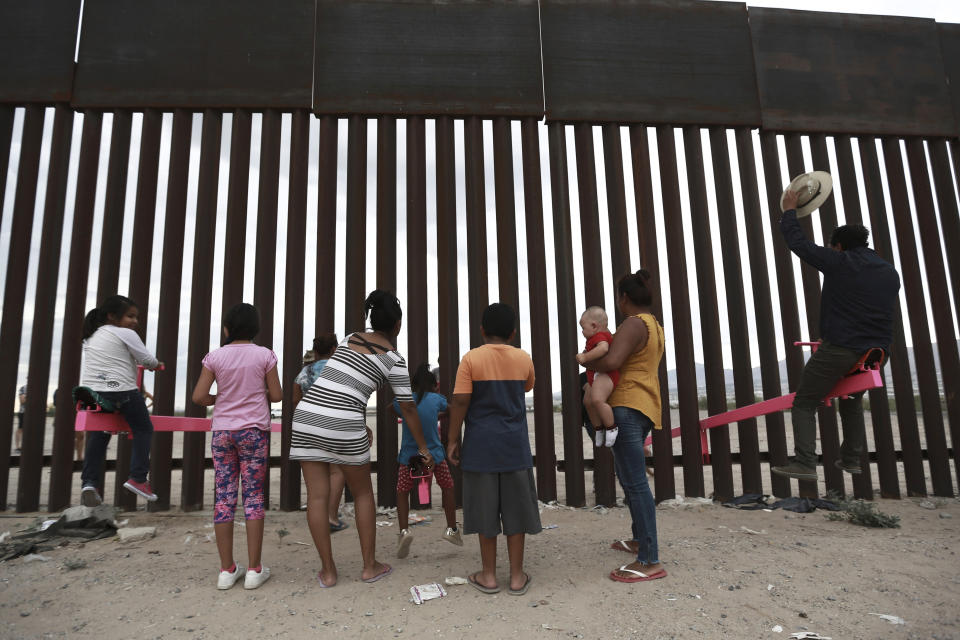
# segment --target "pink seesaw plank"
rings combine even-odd
[[[761,416],[791,408],[795,394],[789,394],[707,417],[699,422],[704,455],[707,451],[705,431],[708,429]],[[845,397],[862,391],[882,387],[883,383],[879,370],[875,369],[870,369],[845,377],[839,382],[824,399],[824,404],[829,405],[832,399]],[[681,428],[673,428],[670,436],[674,438],[680,435]],[[652,437],[648,436],[645,444],[649,445],[652,441]]]
[[[89,411],[78,411],[76,415],[75,427],[76,431],[109,431],[113,433],[130,433],[130,429],[126,422],[120,414]],[[211,419],[152,415],[151,420],[155,431],[168,432],[180,431],[185,432],[202,432],[211,430]],[[277,422],[272,422],[270,432],[280,432],[281,424]]]

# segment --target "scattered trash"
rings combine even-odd
[[[772,591],[774,587],[774,585],[770,584],[767,585],[767,590],[770,591]]]
[[[771,504],[772,499],[769,495],[754,493],[750,493],[735,497],[726,502],[722,503],[722,506],[742,510],[757,510],[762,509],[766,510],[767,505]]]
[[[551,525],[546,525],[542,527],[543,530],[554,529],[558,528],[560,526],[556,524],[549,524]]]
[[[51,549],[80,541],[89,541],[116,536],[115,513],[114,507],[110,505],[101,505],[95,508],[80,506],[68,508],[57,518],[51,521],[38,520],[34,526],[24,532],[0,534],[0,562],[46,551]]]
[[[310,546],[309,544],[301,541],[292,541],[291,544],[299,545],[304,546]]]
[[[906,624],[905,620],[899,617],[894,615],[874,613],[869,613],[869,615],[876,616],[894,625],[904,625]]]
[[[569,506],[560,504],[557,500],[552,500],[548,502],[538,501],[538,506],[540,511],[545,509],[552,510],[576,510],[576,507]],[[600,507],[603,505],[598,505],[596,506]]]
[[[666,600],[669,601],[677,601],[677,598],[675,597],[667,597]]]
[[[948,519],[953,518],[951,514],[946,512],[943,512],[939,513],[939,518],[944,519]],[[0,536],[0,541],[2,541],[2,536]]]
[[[743,532],[754,535],[764,535],[767,533],[766,530],[762,530],[758,531],[750,529],[744,526],[739,527]]]
[[[410,588],[411,595],[414,603],[419,605],[428,600],[445,597],[447,593],[443,586],[438,583],[429,583],[427,584],[414,586]]]
[[[690,508],[700,506],[712,505],[714,501],[710,498],[692,497],[685,498],[679,495],[678,494],[675,498],[662,501],[656,506],[660,507],[683,508]]]
[[[606,515],[609,511],[609,509],[603,505],[596,505],[589,510],[594,511],[601,515]]]
[[[792,633],[789,638],[800,640],[832,640],[832,638],[827,636],[823,636],[816,632],[802,631],[803,632]]]
[[[1,543],[7,540],[10,536],[11,535],[9,531],[1,533],[0,536],[0,543]]]
[[[129,519],[125,519],[121,521],[116,523],[117,527],[121,527],[125,526],[129,523]]]
[[[51,559],[40,554],[35,553],[31,553],[23,556],[23,562],[28,563],[37,561],[46,562]]]
[[[140,541],[155,537],[156,533],[156,527],[129,527],[125,528],[119,529],[116,532],[119,538],[119,542],[126,543]]]
[[[843,507],[835,501],[818,498],[794,497],[789,497],[777,501],[769,506],[773,509],[782,509],[798,513],[809,513],[815,511],[817,508],[829,511],[840,511]]]
[[[725,507],[741,510],[762,510],[769,513],[777,509],[781,509],[801,513],[813,512],[818,508],[830,511],[837,511],[842,508],[834,501],[817,498],[792,497],[778,500],[768,495],[755,493],[751,493],[736,497],[722,504]]]
[[[444,579],[445,584],[449,586],[462,585],[468,584],[468,580],[464,578],[454,576],[456,577],[448,577]]]
[[[782,633],[783,629],[784,628],[780,625],[775,625],[771,630],[776,633]]]
[[[186,535],[183,544],[185,545],[190,543],[192,541],[193,537],[193,535]]]
[[[422,516],[415,513],[410,513],[408,517],[408,524],[412,526],[427,523],[432,522],[432,517],[428,515],[426,516]]]
[[[917,501],[917,505],[925,509],[931,510],[935,510],[937,508],[935,504],[931,501],[927,500],[922,500],[918,502]]]
[[[378,521],[377,523],[376,521],[376,526],[381,527],[386,527],[391,526],[394,524],[392,522],[388,521]]]

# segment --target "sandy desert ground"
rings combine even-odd
[[[410,586],[466,576],[480,567],[476,537],[467,537],[461,549],[442,540],[443,518],[439,511],[420,512],[434,521],[414,527],[415,539],[409,558],[394,559],[396,520],[384,514],[378,529],[378,558],[395,566],[394,574],[374,584],[361,583],[359,548],[355,526],[332,537],[341,580],[334,589],[321,590],[314,579],[320,566],[302,512],[268,512],[263,559],[274,575],[260,590],[216,591],[217,562],[210,511],[154,513],[139,510],[118,515],[129,526],[156,526],[156,538],[125,545],[112,538],[42,552],[49,560],[28,562],[22,558],[0,563],[0,638],[128,638],[312,637],[329,631],[345,638],[431,637],[436,638],[789,638],[791,633],[810,631],[832,638],[960,638],[960,499],[932,497],[877,501],[880,510],[901,517],[900,529],[874,529],[827,520],[823,512],[738,511],[711,504],[659,505],[660,554],[669,574],[664,580],[629,585],[612,582],[607,574],[631,557],[608,547],[613,540],[629,537],[629,514],[625,508],[599,509],[545,506],[540,517],[548,529],[527,539],[526,566],[534,581],[526,596],[485,595],[466,585],[448,587],[447,597],[417,606],[410,601]],[[0,533],[27,529],[51,514],[17,514],[0,512]],[[272,470],[273,505],[278,504],[279,471]],[[507,580],[505,545],[501,542],[500,581]],[[238,526],[235,547],[245,549],[244,528]],[[892,624],[873,613],[901,617],[906,624]],[[212,504],[212,471],[207,472],[207,503]],[[174,474],[173,503],[179,502],[179,473]],[[86,561],[84,569],[67,569],[74,559]],[[682,469],[676,468],[677,488],[682,492]],[[17,486],[14,472],[9,491],[13,500]],[[564,495],[563,474],[558,474],[561,502]],[[593,476],[586,477],[589,501]],[[434,505],[439,507],[439,491],[434,487]],[[107,474],[108,497],[114,479]]]

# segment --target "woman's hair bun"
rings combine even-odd
[[[626,295],[635,305],[643,307],[652,305],[652,293],[648,283],[651,279],[651,274],[645,269],[641,269],[634,273],[629,273],[620,278],[618,285],[618,295]]]
[[[395,295],[388,291],[378,289],[371,292],[366,299],[364,310],[364,318],[370,318],[372,329],[390,331],[402,316],[401,308],[398,300]]]

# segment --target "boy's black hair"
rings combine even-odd
[[[506,303],[498,302],[490,305],[485,309],[482,316],[481,325],[486,335],[498,337],[508,341],[515,330],[516,320],[515,311]]]
[[[856,224],[848,224],[835,228],[830,237],[830,246],[840,245],[844,251],[868,246],[869,230],[862,225]]]
[[[640,269],[636,273],[623,275],[618,282],[618,294],[627,296],[635,305],[642,307],[647,307],[652,305],[652,292],[648,285],[652,275],[645,269]]]
[[[336,349],[338,342],[337,335],[334,333],[324,333],[317,337],[313,341],[313,351],[318,359],[330,354]]]
[[[364,314],[365,319],[369,318],[371,327],[375,330],[391,332],[402,317],[402,311],[398,298],[388,291],[377,289],[370,293],[365,301]]]
[[[132,300],[124,296],[114,295],[103,300],[99,306],[89,311],[84,318],[82,330],[82,338],[84,341],[90,338],[100,327],[108,322],[110,315],[119,318],[126,314],[130,307],[137,307],[136,303]]]
[[[227,343],[237,340],[251,340],[259,333],[260,327],[260,320],[258,311],[254,306],[246,303],[239,303],[230,308],[225,315],[223,323],[228,332]]]

